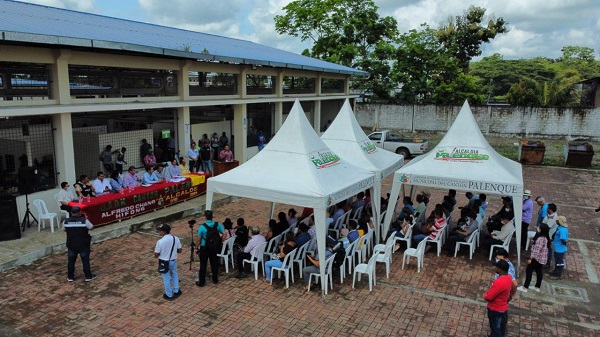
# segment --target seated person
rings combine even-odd
[[[338,242],[342,243],[343,250],[344,249],[346,249],[348,247],[349,243],[349,239],[347,238],[349,231],[347,228],[342,228],[340,231],[340,237],[338,241]]]
[[[283,212],[279,212],[278,214],[278,218],[279,222],[276,223],[276,229],[274,235],[275,236],[280,234],[289,228],[289,224],[287,220],[287,214]]]
[[[269,241],[274,237],[282,233],[283,231],[284,230],[279,230],[277,226],[277,221],[273,219],[270,219],[268,224],[269,230],[266,236],[265,237],[266,240]]]
[[[106,179],[105,178],[104,172],[100,171],[97,174],[97,178],[93,183],[94,190],[96,196],[99,196],[110,192],[111,190],[110,182]]]
[[[228,145],[227,144],[221,152],[220,150],[219,156],[219,160],[223,162],[230,162],[234,160],[233,154]]]
[[[310,266],[304,267],[302,271],[305,283],[304,290],[308,291],[309,282],[311,273],[320,273],[320,263],[323,262],[323,263],[332,256],[334,255],[333,249],[332,249],[331,245],[327,245],[325,253],[325,259],[320,259],[317,251],[314,256],[307,254],[307,260],[313,264]]]
[[[350,205],[352,211],[351,215],[355,215],[359,208],[364,207],[366,203],[364,199],[365,193],[363,192],[359,192],[356,196],[356,200],[353,201]]]
[[[185,159],[184,157],[180,157],[180,163],[179,165],[180,175],[183,175],[190,174],[190,170],[186,164]]]
[[[390,229],[390,233],[387,234],[391,234],[391,232],[396,231],[396,237],[403,238],[414,221],[414,218],[409,208],[405,206],[403,209],[405,216],[404,218],[398,218],[395,222],[391,224]]]
[[[173,178],[181,176],[182,174],[176,159],[171,160],[171,164],[168,168],[170,178]]]
[[[154,171],[154,167],[152,166],[147,166],[146,168],[146,172],[143,174],[142,181],[143,184],[152,184],[157,183],[162,181],[163,180],[159,180],[155,172]]]
[[[86,197],[93,196],[94,192],[94,187],[92,183],[90,181],[87,175],[81,175],[79,181],[74,184],[74,186],[77,196],[80,198]]]
[[[304,224],[305,223],[300,223],[298,226],[298,233],[296,237],[296,243],[298,247],[302,247],[303,245],[307,243],[311,240],[311,236],[308,232],[309,228],[308,225]]]
[[[58,200],[60,204],[60,209],[69,212],[71,211],[71,207],[67,204],[75,199],[69,188],[69,183],[67,182],[62,182],[61,185],[61,189],[58,193]]]
[[[502,226],[501,220],[502,216],[507,215],[510,219],[514,219],[514,212],[513,207],[512,198],[507,196],[508,197],[502,197],[502,201],[503,205],[501,209],[495,214],[490,217],[487,222],[486,226],[488,230],[488,234],[496,230],[500,230]]]
[[[290,226],[296,224],[297,224],[298,220],[296,217],[297,212],[295,209],[291,208],[288,211],[288,222]]]
[[[119,191],[123,189],[125,187],[123,179],[121,178],[117,170],[113,170],[111,174],[111,179],[110,184],[112,191]]]
[[[432,239],[436,239],[441,230],[446,223],[443,216],[443,212],[437,208],[434,212],[435,219],[428,219],[426,225],[421,229],[421,233],[412,236],[412,243],[415,248],[422,240],[427,238]]]
[[[335,223],[339,217],[343,216],[345,212],[344,209],[345,201],[342,201],[336,204],[336,209],[333,214],[332,219],[333,220],[332,223]],[[333,224],[332,225],[333,227]]]
[[[357,230],[358,225],[356,221],[354,220],[350,220],[349,223],[349,231],[347,236],[349,243],[352,243],[360,238],[359,232]]]
[[[155,172],[156,175],[159,180],[166,180],[167,178],[166,174],[167,172],[165,169],[163,164],[159,164]]]
[[[279,259],[271,260],[265,262],[265,274],[267,282],[271,282],[271,269],[275,267],[278,268],[282,267],[285,256],[291,252],[297,247],[294,234],[291,232],[286,232],[285,239],[281,246],[279,250]]]
[[[298,220],[299,221],[301,221],[312,215],[314,211],[313,208],[308,207],[304,207],[304,208]]]
[[[412,215],[413,214],[415,213],[415,210],[413,206],[413,203],[410,197],[408,197],[408,196],[403,198],[403,206],[402,210],[399,215],[399,218],[404,218],[405,216],[403,211],[405,207],[406,208],[410,209]]]
[[[236,222],[237,226],[236,225],[235,233],[236,237],[234,245],[238,246],[240,248],[244,248],[248,244],[249,236],[249,230],[247,226],[246,227],[244,218],[238,218]]]
[[[235,233],[236,233],[235,229],[233,229],[233,224],[230,218],[226,218],[223,222],[224,229],[225,229],[223,233],[222,240],[224,241],[236,235]]]
[[[140,185],[140,179],[134,167],[130,166],[128,170],[124,175],[123,180],[124,187],[128,188],[132,188]]]
[[[514,227],[512,219],[510,219],[508,214],[503,214],[501,220],[502,226],[500,230],[492,231],[490,235],[486,236],[483,241],[483,245],[488,252],[490,250],[492,245],[499,245],[513,233]]]
[[[479,224],[477,220],[476,221],[478,213],[472,210],[468,214],[469,221],[462,227],[456,227],[449,236],[447,241],[443,248],[448,251],[448,256],[453,256],[453,252],[455,248],[457,242],[465,242],[468,237],[476,230],[478,229]]]
[[[246,259],[250,260],[252,257],[259,258],[258,253],[256,247],[261,244],[267,242],[264,236],[260,234],[260,228],[257,226],[253,226],[251,232],[251,238],[247,242],[243,251],[238,253],[237,258],[238,275],[235,277],[239,279],[244,277],[245,275],[243,260]],[[239,218],[238,223],[239,225]]]

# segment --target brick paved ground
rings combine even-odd
[[[172,303],[162,300],[163,287],[152,251],[157,238],[153,232],[138,232],[93,245],[92,269],[99,277],[91,283],[84,282],[79,264],[75,283],[66,283],[66,254],[58,254],[0,274],[0,290],[4,294],[1,300],[0,335],[14,336],[340,336],[485,336],[488,332],[483,294],[490,284],[492,269],[485,253],[479,250],[471,261],[464,253],[455,258],[426,253],[425,269],[417,273],[414,259],[408,267],[401,269],[402,253],[395,253],[389,280],[385,278],[385,265],[377,267],[378,285],[370,292],[365,278],[353,290],[348,279],[340,286],[338,277],[334,278],[334,290],[324,299],[319,292],[305,293],[299,280],[287,290],[283,280],[276,279],[273,285],[250,278],[238,280],[222,272],[219,284],[199,288],[194,285],[194,271],[188,270],[188,247],[178,259],[183,295]],[[596,229],[600,224],[599,214],[592,212],[599,199],[597,182],[600,172],[548,168],[526,167],[524,173],[527,188],[558,204],[559,212],[570,220],[572,242],[567,258],[567,280],[544,282],[543,293],[519,294],[511,304],[508,336],[600,336],[600,286],[590,281],[588,268],[600,273],[600,241]],[[243,199],[213,210],[217,219],[244,217],[251,226],[257,224],[266,229],[269,204],[265,202]],[[584,303],[556,297],[549,293],[549,284],[586,288],[590,302]],[[190,232],[185,219],[172,224],[174,233],[182,238],[184,246],[189,243]],[[489,197],[491,210],[498,209],[499,197]],[[433,202],[441,198],[442,192],[433,191]],[[466,199],[459,195],[458,204],[464,204]],[[278,205],[277,210],[287,210],[288,206]]]

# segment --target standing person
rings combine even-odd
[[[144,163],[144,159],[148,153],[151,148],[152,150],[152,146],[148,143],[146,139],[142,139],[142,144],[140,147],[140,160],[143,164]]]
[[[266,140],[265,136],[264,136],[262,131],[259,131],[258,138],[258,150],[260,151],[264,148],[266,141]]]
[[[168,155],[168,161],[176,160],[175,151],[176,153],[176,142],[172,133],[168,139],[167,145],[168,149],[167,153],[168,151],[167,157]]]
[[[530,256],[526,270],[526,277],[524,285],[517,288],[518,291],[527,292],[532,278],[533,271],[536,271],[536,281],[534,289],[535,291],[540,292],[540,288],[543,276],[542,268],[547,262],[548,251],[551,244],[549,236],[549,228],[547,224],[543,223],[540,226],[540,230],[533,239],[533,243]]]
[[[568,249],[567,245],[569,240],[568,237],[568,228],[567,219],[563,216],[558,216],[556,219],[557,228],[555,233],[553,237],[553,245],[554,253],[555,267],[554,271],[550,273],[550,280],[558,280],[562,279],[562,275],[564,268],[564,256]]]
[[[225,149],[226,146],[228,146],[228,142],[229,140],[227,136],[226,137],[226,132],[222,132],[222,134],[220,138],[219,139],[219,148],[221,151]]]
[[[66,244],[68,251],[68,262],[67,281],[72,283],[75,279],[74,274],[75,264],[78,254],[81,258],[86,283],[96,278],[96,275],[92,274],[90,265],[91,237],[89,234],[89,230],[93,229],[91,222],[81,215],[81,209],[77,206],[73,206],[71,210],[71,216],[65,220],[63,226],[66,232],[67,239]]]
[[[508,303],[514,294],[516,287],[513,291],[513,284],[511,276],[508,275],[509,265],[505,260],[499,260],[494,264],[497,274],[500,276],[494,280],[490,288],[484,295],[484,300],[488,301],[487,308],[487,314],[491,332],[490,337],[499,337],[503,336],[503,322],[507,315],[508,307]]]
[[[557,228],[556,219],[558,216],[557,207],[553,202],[548,205],[548,215],[544,218],[542,222],[548,225],[549,229],[549,237],[552,238],[555,233]],[[553,252],[553,248],[550,239],[550,245],[549,245],[547,262],[545,266],[546,269],[549,269],[552,261]]]
[[[219,157],[219,138],[216,132],[214,132],[211,138],[211,147],[213,155],[212,159],[217,160],[219,160],[218,155]]]
[[[253,226],[251,230],[252,235],[250,239],[251,240],[247,240],[247,245],[244,247],[243,252],[240,252],[237,257],[238,275],[235,277],[239,279],[245,277],[245,272],[243,262],[244,259],[251,259],[252,256],[258,258],[257,246],[266,242],[266,240],[264,236],[260,234],[260,228],[257,226]],[[239,225],[239,218],[238,223]]]
[[[546,202],[544,197],[540,196],[537,196],[535,200],[538,205],[540,208],[538,212],[538,216],[537,220],[536,227],[540,226],[543,220],[547,215],[548,213],[547,214],[548,203]]]
[[[156,166],[157,162],[157,159],[152,149],[149,149],[147,155],[145,156],[143,161],[144,161],[145,166]]]
[[[124,160],[125,156],[126,148],[124,147],[122,147],[120,151],[117,151],[116,169],[120,175],[123,171],[123,165],[127,165],[127,162]]]
[[[211,162],[212,154],[212,149],[209,144],[203,144],[200,150],[200,158],[202,162],[202,166],[203,170],[205,173],[207,172],[212,175],[212,160]]]
[[[113,164],[113,160],[112,155],[118,153],[118,151],[112,151],[112,147],[111,145],[107,145],[104,151],[101,152],[100,156],[100,160],[103,164],[105,170],[106,170],[107,174],[110,174],[114,169]]]
[[[219,161],[224,162],[230,162],[234,160],[234,157],[232,151],[230,150],[228,145],[225,145],[224,149],[220,151],[219,156]]]
[[[528,228],[531,222],[533,211],[533,202],[531,199],[531,190],[525,190],[523,195],[522,214],[521,238],[521,247],[523,251],[526,246],[528,238]]]
[[[199,159],[199,152],[194,142],[190,143],[190,147],[187,152],[188,156],[189,163],[188,167],[190,172],[197,172],[200,164]],[[185,166],[185,163],[181,161],[181,160],[184,157],[180,158],[180,163]]]
[[[212,280],[214,284],[218,284],[219,263],[219,259],[217,255],[220,252],[221,242],[218,243],[218,250],[217,247],[217,239],[222,242],[221,237],[224,231],[224,228],[222,224],[213,221],[213,212],[210,210],[206,210],[204,214],[206,219],[205,223],[199,226],[198,231],[198,240],[196,247],[199,255],[200,263],[199,277],[196,285],[200,287],[204,287],[207,270],[207,263],[210,261],[212,276]]]
[[[154,256],[160,260],[164,261],[168,261],[168,269],[165,273],[161,273],[165,289],[163,296],[164,299],[169,301],[180,296],[182,293],[179,287],[179,282],[177,266],[177,255],[182,252],[182,246],[179,238],[171,234],[170,235],[171,227],[167,224],[162,224],[157,227],[157,230],[162,238],[157,241],[154,251]],[[173,283],[173,287],[171,289],[171,282]]]

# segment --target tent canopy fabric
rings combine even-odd
[[[327,207],[373,186],[376,176],[370,171],[353,165],[341,158],[326,146],[310,125],[298,100],[296,100],[287,119],[275,136],[264,149],[244,164],[230,171],[208,179],[207,188],[206,209],[212,208],[213,193],[219,193],[313,208],[317,235],[317,245],[319,256],[325,256],[327,229],[325,220]],[[320,263],[321,280],[325,279],[325,263]],[[323,294],[325,282],[321,282]]]
[[[520,242],[520,233],[522,210],[523,181],[521,164],[504,157],[497,153],[489,144],[481,132],[466,100],[457,117],[447,133],[436,147],[427,153],[413,160],[395,172],[390,205],[395,205],[400,188],[403,184],[410,185],[426,186],[435,188],[459,190],[490,194],[509,195],[513,197],[517,242]],[[388,229],[392,216],[392,212],[387,212],[383,228]],[[517,250],[520,263],[520,249]]]
[[[381,180],[394,172],[402,166],[404,162],[403,156],[391,152],[377,147],[373,143],[364,132],[358,123],[353,112],[348,99],[346,99],[336,118],[321,137],[324,143],[332,150],[343,159],[356,166],[369,170],[374,174],[376,179],[371,199],[374,212],[374,221],[377,225],[380,221],[380,212]],[[378,232],[379,226],[375,226],[378,240],[380,236]]]

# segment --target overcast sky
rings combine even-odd
[[[529,58],[537,56],[560,57],[562,46],[573,45],[590,47],[594,49],[596,58],[600,58],[600,0],[482,0],[469,2],[462,0],[375,0],[381,16],[392,16],[397,20],[400,32],[406,32],[410,29],[418,28],[421,23],[426,23],[435,28],[447,20],[449,16],[462,14],[471,4],[487,8],[486,14],[504,18],[509,24],[510,32],[499,36],[489,44],[484,46],[483,56],[500,53],[507,59]],[[80,0],[32,0],[24,2],[29,2],[116,17],[182,28],[212,34],[243,39],[298,53],[309,45],[300,43],[299,39],[279,35],[275,32],[273,19],[274,15],[283,13],[282,9],[290,0]]]

